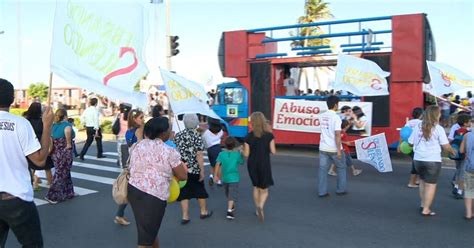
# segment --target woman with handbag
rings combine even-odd
[[[130,177],[128,187],[128,198],[134,214],[136,222],[138,234],[138,247],[159,247],[158,234],[169,196],[170,182],[174,174],[178,180],[187,180],[187,169],[181,160],[181,157],[177,151],[165,144],[170,135],[169,122],[168,118],[164,117],[153,118],[146,123],[144,129],[145,139],[136,144],[130,154]]]
[[[126,142],[126,144],[129,148],[134,144],[143,139],[144,119],[144,114],[141,110],[135,109],[128,112],[127,123],[128,128],[124,135],[124,139]],[[114,221],[117,224],[125,226],[131,224],[124,216],[124,212],[127,204],[119,204],[117,212]],[[127,153],[123,161],[126,161],[121,166],[125,169],[128,165],[125,163],[128,159],[129,153],[127,149]]]

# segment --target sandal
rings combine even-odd
[[[436,213],[432,211],[430,211],[430,212],[426,214],[422,212],[421,211],[421,215],[424,217],[427,217],[436,216]]]
[[[191,220],[189,219],[182,219],[180,223],[182,224],[180,225],[185,225],[189,223]]]
[[[337,173],[334,171],[330,170],[329,172],[328,170],[328,175],[333,176],[337,176]]]
[[[360,169],[355,169],[353,172],[353,176],[357,176],[361,174],[362,172],[362,170]]]
[[[205,219],[211,217],[213,213],[213,211],[209,211],[209,209],[206,214],[200,214],[200,219]]]
[[[474,217],[473,216],[469,217],[465,216],[464,219],[468,221],[470,221],[474,219]]]
[[[123,217],[120,217],[116,216],[114,220],[114,224],[115,223],[119,225],[126,226],[130,224],[130,222]]]
[[[407,187],[410,188],[418,188],[419,186],[420,185],[412,184],[408,184]]]

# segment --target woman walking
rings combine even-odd
[[[205,219],[212,216],[213,212],[208,210],[206,204],[206,199],[208,198],[208,194],[205,189],[204,184],[204,160],[203,155],[204,145],[200,134],[196,131],[199,121],[196,114],[185,114],[183,120],[186,129],[177,134],[174,140],[176,144],[182,160],[187,164],[188,168],[187,183],[181,190],[180,194],[177,200],[181,202],[182,212],[182,217],[181,224],[185,225],[190,222],[189,211],[189,200],[196,198],[198,201],[200,208],[200,218]]]
[[[255,112],[250,115],[250,120],[252,128],[252,132],[249,133],[244,140],[244,149],[243,153],[245,157],[249,157],[247,162],[249,175],[253,185],[253,196],[256,209],[256,214],[260,221],[264,221],[264,206],[269,195],[268,188],[274,184],[272,176],[270,158],[270,154],[275,154],[276,152],[274,137],[270,130],[270,128],[264,115],[260,112]]]
[[[67,113],[65,109],[58,109],[55,114],[55,122],[52,127],[53,150],[51,156],[55,166],[55,172],[52,184],[45,198],[49,203],[54,204],[74,197],[74,192],[70,169],[71,171],[73,157],[72,148],[72,140],[75,136],[71,125],[67,120]]]
[[[216,119],[209,118],[209,128],[205,130],[202,134],[203,139],[206,147],[210,165],[209,185],[212,186],[214,182],[213,176],[215,173],[214,169],[216,164],[216,160],[219,154],[222,150],[221,147],[221,143],[222,137],[224,133],[223,133],[220,121]],[[217,183],[220,187],[222,183],[219,179]]]
[[[135,145],[130,155],[130,176],[128,188],[128,199],[132,208],[135,217],[138,235],[138,247],[151,247],[155,248],[159,247],[158,234],[169,196],[169,188],[172,177],[176,176],[178,180],[186,180],[187,177],[185,165],[181,162],[181,158],[176,150],[163,143],[169,138],[170,132],[168,119],[164,117],[150,119],[146,124],[144,130],[146,138]]]
[[[119,105],[119,109],[120,113],[118,114],[117,118],[119,122],[120,130],[116,137],[117,141],[117,142],[118,164],[120,168],[123,168],[128,158],[128,147],[125,141],[125,133],[127,132],[128,128],[128,116],[131,109],[131,107],[127,104],[123,103]]]
[[[434,198],[438,179],[441,169],[441,147],[452,154],[456,154],[456,152],[451,148],[444,129],[439,124],[441,113],[439,106],[429,106],[426,109],[422,122],[415,126],[411,135],[408,140],[409,144],[413,146],[414,156],[414,163],[420,178],[419,192],[421,203],[420,207],[422,216],[433,216],[437,214],[430,209]]]
[[[43,131],[42,112],[42,108],[41,103],[37,102],[33,102],[28,109],[24,117],[29,121],[33,128],[37,138],[41,140],[42,135]],[[52,180],[53,176],[52,175],[51,170],[54,166],[53,162],[50,156],[48,156],[44,167],[39,167],[37,166],[27,158],[29,167],[31,171],[33,178],[33,188],[36,190],[40,190],[39,185],[40,181],[41,181],[39,177],[35,175],[35,172],[39,170],[44,170],[46,177],[48,186],[52,185]]]
[[[123,162],[122,167],[123,169],[127,166],[126,162],[128,159],[129,154],[128,149],[134,144],[139,141],[143,140],[144,124],[144,113],[140,110],[135,109],[128,112],[127,123],[128,128],[124,136],[127,146],[127,153]],[[117,224],[124,226],[131,224],[124,216],[124,212],[127,204],[120,204],[118,208],[114,221]]]

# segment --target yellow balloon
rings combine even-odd
[[[170,190],[170,194],[168,199],[167,201],[168,203],[172,203],[172,202],[176,201],[180,193],[180,188],[178,183],[176,179],[173,177],[170,183],[169,190]]]

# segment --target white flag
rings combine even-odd
[[[469,88],[474,89],[474,78],[459,70],[446,64],[429,61],[427,61],[427,64],[431,80],[430,84],[432,87],[431,91],[428,93],[438,96],[455,92],[464,89]]]
[[[191,81],[176,74],[163,69],[160,69],[161,76],[165,85],[166,93],[169,99],[172,110],[175,114],[197,113],[211,117],[217,119],[222,119],[212,110],[211,110],[208,104],[209,99],[205,90],[203,86],[198,83]]]
[[[371,96],[388,95],[389,93],[386,78],[391,74],[382,70],[375,62],[368,60],[348,55],[340,54],[338,56],[336,71],[336,78],[333,84],[333,88],[336,90],[346,90],[358,96]]]
[[[122,1],[112,4],[110,2],[70,0],[57,2],[54,24],[54,32],[51,53],[51,70],[69,83],[110,98],[128,102],[145,108],[147,104],[147,99],[145,94],[133,91],[135,84],[147,74],[148,70],[143,60],[143,50],[145,41],[146,17],[144,6],[144,1],[132,0]]]
[[[363,162],[370,164],[376,168],[380,172],[392,172],[392,166],[385,135],[386,134],[382,133],[376,135],[361,139],[355,141],[357,155],[357,159]]]

